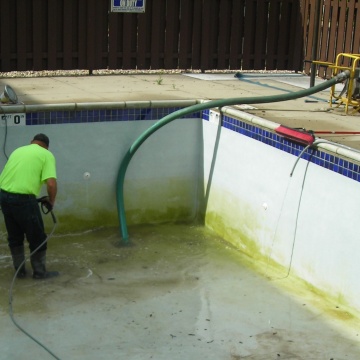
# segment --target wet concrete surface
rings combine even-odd
[[[49,240],[48,270],[60,270],[61,276],[55,279],[35,281],[30,277],[14,282],[12,306],[15,319],[21,326],[60,359],[192,359],[311,360],[347,360],[360,358],[360,329],[355,320],[340,308],[295,285],[291,277],[280,279],[275,276],[254,271],[254,262],[205,228],[187,224],[181,225],[147,226],[130,228],[130,246],[120,246],[120,237],[117,227],[71,235],[55,235]],[[53,359],[47,351],[24,334],[13,324],[9,315],[9,288],[14,274],[4,234],[2,233],[0,265],[1,298],[0,303],[0,359]]]

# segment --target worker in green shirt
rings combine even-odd
[[[46,271],[46,258],[47,244],[43,221],[37,199],[43,184],[46,184],[48,197],[46,199],[49,210],[53,209],[57,192],[56,163],[54,155],[48,150],[49,144],[49,138],[44,134],[38,134],[32,139],[31,144],[17,148],[10,156],[0,176],[1,198],[0,202],[8,235],[8,244],[11,252],[14,268],[19,271],[16,275],[20,278],[26,277],[24,245],[25,235],[29,244],[31,265],[33,270],[33,278],[38,279],[51,278],[60,274],[56,271]]]

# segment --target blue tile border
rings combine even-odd
[[[170,107],[168,108],[145,108],[123,109],[105,109],[70,111],[52,111],[34,112],[26,113],[26,125],[52,125],[82,123],[82,124],[100,122],[125,122],[144,120],[159,120],[175,111],[180,110],[182,107]],[[230,130],[251,138],[273,147],[291,154],[298,157],[305,146],[290,141],[279,135],[270,131],[231,117],[224,114],[222,126]],[[302,158],[330,170],[354,180],[360,182],[360,165],[318,150],[309,149],[303,154]],[[183,116],[182,118],[197,118],[209,121],[210,114],[210,110],[205,110]]]
[[[107,122],[122,121],[156,120],[159,120],[169,114],[181,109],[181,107],[174,107],[170,108],[147,108],[125,109],[115,109],[93,110],[65,111],[50,111],[26,113],[26,125],[52,125],[82,123]],[[201,112],[194,113],[185,116],[182,118],[201,118]]]
[[[222,119],[222,126],[228,129],[261,142],[298,157],[305,147],[305,146],[288,140],[277,134],[237,119],[224,115]],[[357,164],[319,150],[308,149],[302,156],[302,158],[320,166],[359,182],[360,182],[360,166]],[[204,110],[202,118],[207,121],[209,120],[210,110]]]

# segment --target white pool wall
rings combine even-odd
[[[330,296],[360,310],[360,283],[358,279],[360,264],[358,257],[360,252],[359,231],[357,227],[360,211],[360,186],[359,182],[302,159],[298,163],[291,178],[290,175],[297,157],[223,127],[219,128],[216,122],[204,121],[203,127],[204,147],[204,189],[208,188],[208,181],[211,181],[206,212],[206,225],[258,261],[265,263],[271,259],[283,268],[281,276],[287,276],[289,271]],[[213,148],[218,137],[218,144],[216,154]]]
[[[121,160],[131,145],[141,134],[158,120],[155,113],[144,120],[126,121],[105,121],[99,120],[92,122],[71,123],[63,121],[58,124],[52,124],[52,117],[46,113],[51,110],[51,105],[29,109],[32,113],[37,110],[50,124],[16,126],[9,124],[6,137],[6,151],[8,155],[19,146],[29,144],[35,134],[42,132],[50,137],[50,149],[57,159],[58,185],[58,196],[55,210],[59,221],[58,231],[64,232],[80,230],[102,226],[118,226],[116,199],[116,180]],[[126,211],[128,224],[152,223],[175,221],[193,221],[198,211],[198,196],[202,175],[202,123],[200,118],[183,118],[169,124],[148,138],[134,156],[127,170],[124,189]],[[159,107],[165,107],[160,101],[144,104],[139,103],[138,107],[144,106],[149,114]],[[190,101],[166,102],[165,105],[169,108],[194,104],[196,100]],[[125,103],[111,106],[117,111],[133,110],[134,104]],[[65,112],[81,109],[86,105],[79,104],[72,106],[64,104]],[[1,169],[5,164],[6,158],[1,156]],[[93,111],[94,104],[90,104],[89,113]],[[57,104],[54,117],[61,107]],[[97,110],[102,105],[107,108],[108,104],[98,104]],[[3,134],[6,126],[2,126]]]

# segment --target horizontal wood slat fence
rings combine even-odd
[[[226,70],[286,70],[310,72],[313,48],[317,47],[316,60],[335,62],[336,53],[360,53],[360,37],[359,0],[162,0],[146,0],[146,13],[110,13],[110,0],[0,0],[0,71],[55,70],[141,69]],[[320,18],[318,42],[314,42],[315,9],[319,3]],[[329,70],[320,66],[319,71],[324,76],[329,75]]]

